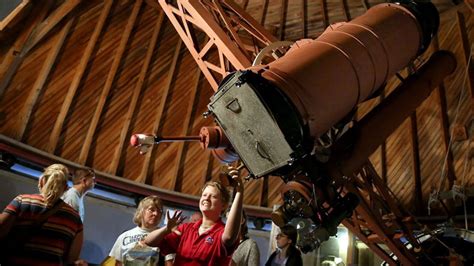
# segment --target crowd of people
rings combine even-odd
[[[138,226],[124,232],[118,237],[110,251],[108,263],[119,265],[260,265],[260,254],[256,242],[248,237],[247,217],[243,209],[244,186],[238,176],[234,176],[233,197],[219,181],[209,181],[203,186],[199,203],[200,212],[193,214],[189,222],[181,211],[163,213],[163,205],[158,196],[149,196],[140,201],[132,221]],[[0,265],[87,265],[86,261],[79,258],[83,240],[84,195],[95,186],[95,172],[91,169],[78,169],[71,176],[67,167],[61,164],[53,164],[45,169],[38,182],[39,194],[19,194],[6,207],[0,215],[0,243],[4,243],[0,249]],[[302,265],[301,254],[295,245],[297,238],[296,229],[290,225],[285,225],[277,236],[277,249],[269,258],[265,265]],[[159,229],[160,220],[166,215],[167,224]],[[68,189],[67,182],[70,177],[74,185]],[[227,219],[223,222],[225,214]]]

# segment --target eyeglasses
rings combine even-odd
[[[146,210],[146,211],[151,213],[156,212],[159,214],[163,213],[162,212],[162,210],[160,209],[158,209],[154,207],[148,207]]]

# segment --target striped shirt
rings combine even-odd
[[[75,236],[83,230],[83,226],[79,214],[72,207],[60,200],[60,207],[54,214],[50,215],[40,228],[29,236],[25,243],[16,248],[14,254],[10,254],[8,258],[8,265],[63,265],[63,260],[69,249]],[[31,229],[34,224],[35,220],[40,218],[42,214],[48,210],[45,205],[43,196],[39,194],[31,195],[18,195],[3,211],[17,217],[15,222],[6,239],[17,239],[22,231]]]

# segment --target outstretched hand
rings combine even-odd
[[[167,226],[166,224],[167,230],[171,232],[173,230],[187,218],[184,216],[182,216],[182,211],[176,211],[171,217],[169,209],[166,214],[167,216]]]

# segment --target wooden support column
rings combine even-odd
[[[57,117],[49,139],[49,144],[46,150],[48,152],[54,154],[63,126],[65,120],[68,113],[73,100],[75,94],[80,85],[83,76],[87,67],[90,58],[95,47],[106,20],[110,12],[113,0],[104,0],[104,6],[102,10],[96,26],[95,25],[94,31],[90,39],[78,65],[71,83],[69,87],[65,98],[62,104],[61,108]]]
[[[126,46],[128,42],[136,20],[143,2],[143,0],[136,0],[133,8],[132,13],[129,18],[117,50],[112,63],[111,68],[108,74],[103,88],[98,100],[94,114],[92,118],[78,159],[79,164],[86,165],[90,149],[97,127],[108,97],[109,92],[114,82],[116,74],[125,51]]]
[[[414,189],[414,198],[413,198],[417,215],[421,214],[423,207],[422,188],[421,179],[420,164],[419,147],[418,132],[417,123],[417,119],[416,110],[410,115],[411,129],[411,137],[412,159],[412,163],[414,179],[415,186]]]
[[[172,62],[169,69],[167,76],[167,80],[165,85],[162,89],[160,104],[157,108],[156,114],[153,123],[153,128],[152,130],[153,134],[158,135],[161,130],[162,118],[169,94],[172,82],[175,75],[176,69],[177,64],[181,49],[182,43],[181,39],[179,39],[176,46]],[[135,181],[142,183],[151,183],[151,178],[148,174],[150,170],[152,158],[156,158],[156,151],[158,147],[155,145],[145,156],[145,158],[140,175]]]
[[[129,136],[131,122],[135,115],[137,110],[139,97],[141,93],[145,79],[147,75],[150,64],[156,45],[158,38],[162,25],[164,17],[164,13],[160,9],[159,15],[150,40],[142,67],[130,101],[128,109],[125,117],[125,121],[122,127],[121,133],[119,139],[119,143],[115,149],[113,157],[109,169],[112,174],[116,176],[120,162],[124,147],[128,141],[127,137]]]
[[[42,92],[50,73],[54,66],[59,53],[63,46],[65,40],[75,19],[73,18],[68,21],[61,31],[60,31],[53,44],[46,59],[43,63],[42,69],[40,70],[39,75],[35,82],[26,102],[19,116],[21,119],[18,121],[19,125],[19,129],[17,139],[23,141],[25,136],[25,132],[28,127],[33,110],[35,107],[39,96]]]

